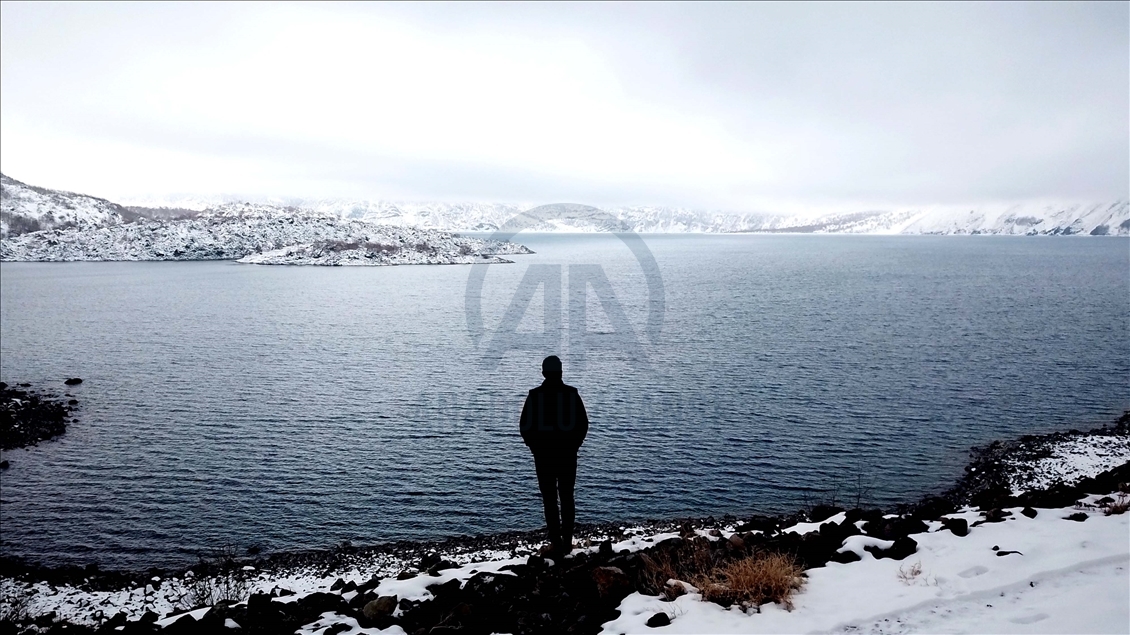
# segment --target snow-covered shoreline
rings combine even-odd
[[[128,223],[93,227],[79,226],[30,232],[0,241],[0,258],[4,261],[60,262],[91,261],[237,260],[254,264],[364,265],[431,264],[465,264],[477,262],[508,262],[499,255],[532,253],[522,245],[461,236],[435,230],[378,225],[367,221],[339,219],[335,217],[299,215],[272,207],[243,204],[230,206],[190,219]]]
[[[697,589],[670,601],[636,590],[620,598],[615,616],[582,629],[587,632],[649,632],[646,622],[661,611],[673,620],[661,632],[703,633],[727,632],[1124,632],[1130,628],[1130,514],[1122,513],[1130,496],[1116,492],[1130,488],[1130,413],[1111,428],[1022,438],[978,449],[965,477],[943,497],[928,497],[897,515],[823,508],[783,518],[724,519],[591,528],[579,537],[579,551],[558,565],[538,564],[536,533],[369,549],[341,548],[318,556],[233,559],[226,566],[146,576],[117,586],[97,572],[42,570],[0,577],[3,596],[21,598],[26,611],[92,627],[110,620],[156,620],[158,627],[178,621],[189,607],[185,599],[202,580],[242,579],[243,593],[311,618],[300,632],[319,633],[328,626],[345,632],[399,633],[445,590],[516,575],[534,583],[561,567],[629,566],[635,553],[660,549],[691,539],[712,542],[718,546],[761,540],[768,547],[793,544],[801,560],[815,558],[791,611],[770,603],[748,612],[702,601]],[[397,608],[378,625],[359,613],[373,598],[396,596]],[[255,619],[246,602],[214,610],[232,621]],[[843,558],[811,555],[831,538]],[[890,555],[899,540],[914,545],[910,554]],[[209,620],[204,609],[192,611],[193,620]],[[337,608],[310,614],[311,608]]]

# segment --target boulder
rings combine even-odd
[[[809,512],[809,522],[822,522],[839,513],[844,511],[844,509],[840,507],[831,505],[817,505]]]
[[[397,607],[398,597],[394,595],[389,596],[381,596],[365,604],[362,610],[363,615],[370,620],[376,620],[383,617],[387,617],[391,616]]]
[[[941,521],[944,528],[950,530],[955,535],[961,537],[967,536],[969,532],[969,528],[967,520],[963,518],[942,518]]]
[[[992,523],[1003,522],[1008,517],[1012,515],[1010,511],[999,508],[993,508],[981,513],[987,523]]]
[[[646,625],[651,628],[656,628],[666,626],[671,624],[671,617],[664,612],[658,612],[653,615],[647,620]]]
[[[917,542],[907,536],[903,536],[896,539],[893,544],[889,549],[883,550],[873,546],[867,546],[863,548],[869,552],[877,559],[888,558],[896,560],[902,560],[909,556],[917,552]]]
[[[860,561],[861,557],[853,551],[847,550],[849,551],[835,552],[830,559],[830,561],[845,564],[853,562]]]
[[[953,513],[957,511],[957,507],[947,499],[935,496],[928,496],[915,506],[912,517],[919,520],[933,520],[938,519],[942,516]]]
[[[612,599],[619,600],[626,596],[634,590],[632,582],[621,568],[610,566],[603,566],[594,568],[591,575],[597,586],[597,591],[601,599]]]
[[[1035,518],[1038,513],[1035,509],[1029,506],[1022,509],[1021,514],[1029,518]]]
[[[442,584],[434,584],[426,586],[426,590],[433,594],[437,598],[441,598],[458,592],[462,585],[460,580],[454,578]]]
[[[76,385],[83,383],[83,380],[80,378],[74,377],[76,378],[67,378],[64,383],[69,386]]]

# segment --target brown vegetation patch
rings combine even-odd
[[[803,586],[803,570],[792,556],[780,553],[760,552],[727,558],[724,550],[712,549],[707,539],[699,538],[687,542],[672,550],[658,550],[649,554],[640,554],[644,565],[641,572],[641,585],[670,601],[686,592],[681,584],[669,584],[670,580],[685,581],[698,588],[704,599],[725,606],[737,604],[743,607],[755,607],[768,602],[774,602],[792,610],[791,595]]]

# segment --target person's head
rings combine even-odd
[[[552,355],[545,358],[542,363],[542,374],[547,379],[553,379],[560,380],[562,377],[562,366],[561,361],[556,355]]]

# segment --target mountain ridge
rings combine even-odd
[[[632,231],[638,233],[820,233],[966,235],[1130,235],[1130,201],[1123,199],[1105,202],[1033,202],[968,206],[948,205],[908,207],[886,210],[852,211],[811,216],[758,213],[731,213],[658,206],[609,207],[606,217],[583,217],[564,212],[560,220],[541,222],[526,228],[533,231]],[[35,187],[2,175],[3,212],[0,216],[0,236],[11,237],[34,231],[61,228],[91,229],[135,222],[184,220],[207,214],[221,213],[237,202],[231,197],[200,197],[138,202],[145,205],[123,205],[93,196]],[[324,199],[269,199],[265,202],[239,202],[300,217],[326,218],[452,232],[495,232],[524,210],[520,206],[498,203],[420,203],[328,198]]]

